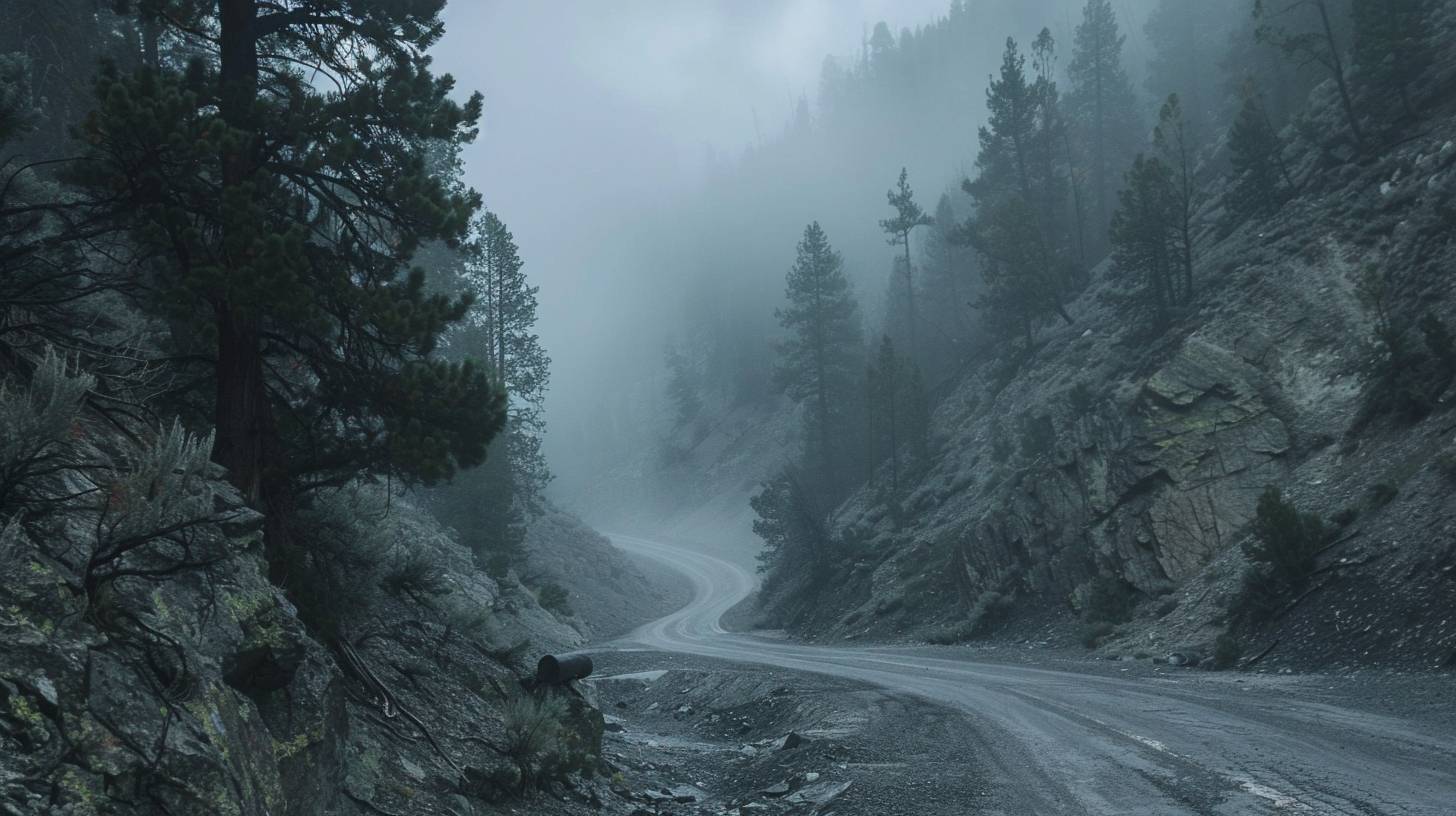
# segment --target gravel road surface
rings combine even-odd
[[[927,647],[842,647],[801,644],[786,640],[725,631],[719,619],[752,592],[756,579],[744,568],[716,557],[642,537],[611,535],[618,548],[681,572],[693,585],[693,600],[684,608],[600,649],[647,648],[836,676],[922,697],[964,711],[980,729],[981,752],[994,792],[975,804],[974,812],[996,814],[1408,814],[1412,816],[1456,816],[1456,732],[1449,718],[1403,717],[1330,702],[1328,695],[1302,695],[1299,685],[1264,676],[1184,672],[1182,677],[1118,677],[1064,670],[979,662]]]

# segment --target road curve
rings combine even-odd
[[[695,596],[687,606],[602,649],[640,647],[843,677],[917,695],[964,711],[977,726],[982,764],[998,788],[982,813],[1016,814],[1330,814],[1456,816],[1456,734],[1445,728],[1302,699],[1276,684],[1235,683],[1230,675],[1189,674],[1187,679],[1120,678],[937,657],[934,649],[817,646],[724,631],[721,615],[751,593],[756,581],[745,569],[717,558],[648,539],[616,534],[609,536],[619,548],[672,568],[691,580]]]

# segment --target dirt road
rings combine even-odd
[[[1409,814],[1413,816],[1456,816],[1456,734],[1447,718],[1427,722],[1370,712],[1301,694],[1299,685],[1261,676],[1186,672],[1179,677],[1111,677],[1070,671],[976,662],[930,648],[820,646],[729,632],[719,624],[723,614],[753,591],[755,579],[746,569],[718,558],[644,538],[614,534],[615,545],[683,573],[693,584],[693,600],[679,611],[643,627],[607,648],[641,647],[844,677],[915,695],[965,711],[977,725],[996,791],[987,814]]]

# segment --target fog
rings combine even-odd
[[[950,0],[738,0],[529,3],[456,1],[446,10],[447,35],[435,51],[437,69],[455,74],[462,91],[483,91],[487,106],[481,136],[466,152],[466,179],[513,231],[541,298],[539,332],[553,360],[546,448],[557,477],[556,493],[566,500],[610,464],[650,443],[662,394],[663,344],[712,320],[727,320],[745,343],[766,349],[796,239],[808,221],[818,219],[842,253],[871,318],[880,302],[892,253],[877,225],[899,167],[907,166],[922,204],[932,211],[941,192],[955,189],[973,161],[987,78],[996,68],[1008,34],[1026,44],[1044,24],[1053,30],[1065,57],[1082,3],[1077,0],[971,0],[977,43],[954,58],[958,76],[944,78],[950,98],[906,101],[897,113],[842,133],[819,132],[811,139],[785,139],[802,98],[812,121],[822,121],[821,79],[827,55],[844,68],[863,58],[875,23],[883,21],[893,33],[926,25],[947,13]],[[1132,80],[1141,89],[1141,35],[1147,2],[1118,2]]]

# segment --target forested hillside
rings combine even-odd
[[[1221,664],[1446,666],[1456,659],[1456,629],[1438,611],[1453,602],[1450,487],[1451,302],[1456,56],[1447,46],[1454,21],[1448,3],[1347,1],[1156,3],[1137,19],[1136,56],[1118,5],[1089,0],[1064,35],[1052,13],[1039,34],[1004,39],[999,68],[977,86],[985,103],[954,93],[957,44],[972,42],[973,9],[956,2],[941,21],[897,37],[877,28],[852,66],[830,62],[818,100],[804,105],[785,137],[749,153],[726,192],[772,185],[762,162],[795,179],[799,162],[833,166],[831,151],[886,121],[892,134],[868,149],[886,194],[859,223],[831,232],[789,191],[800,217],[772,269],[789,269],[779,307],[759,307],[746,332],[708,325],[668,352],[669,439],[663,452],[665,491],[728,467],[727,493],[755,466],[763,483],[751,500],[764,566],[759,619],[806,635],[961,642],[1012,637],[1119,652],[1217,654]],[[923,173],[925,146],[944,127],[967,135],[960,173]],[[725,450],[724,427],[739,434],[738,454],[775,439],[751,466]],[[885,269],[866,268],[871,240],[893,250]],[[683,492],[682,507],[701,506],[713,487]]]
[[[613,634],[658,614],[654,590],[622,555],[546,501],[542,408],[550,364],[535,333],[536,293],[508,227],[463,181],[459,149],[477,136],[483,101],[432,69],[429,51],[442,34],[440,2],[0,1],[0,813],[466,813],[599,768],[602,715],[572,691],[521,686],[538,654]]]

